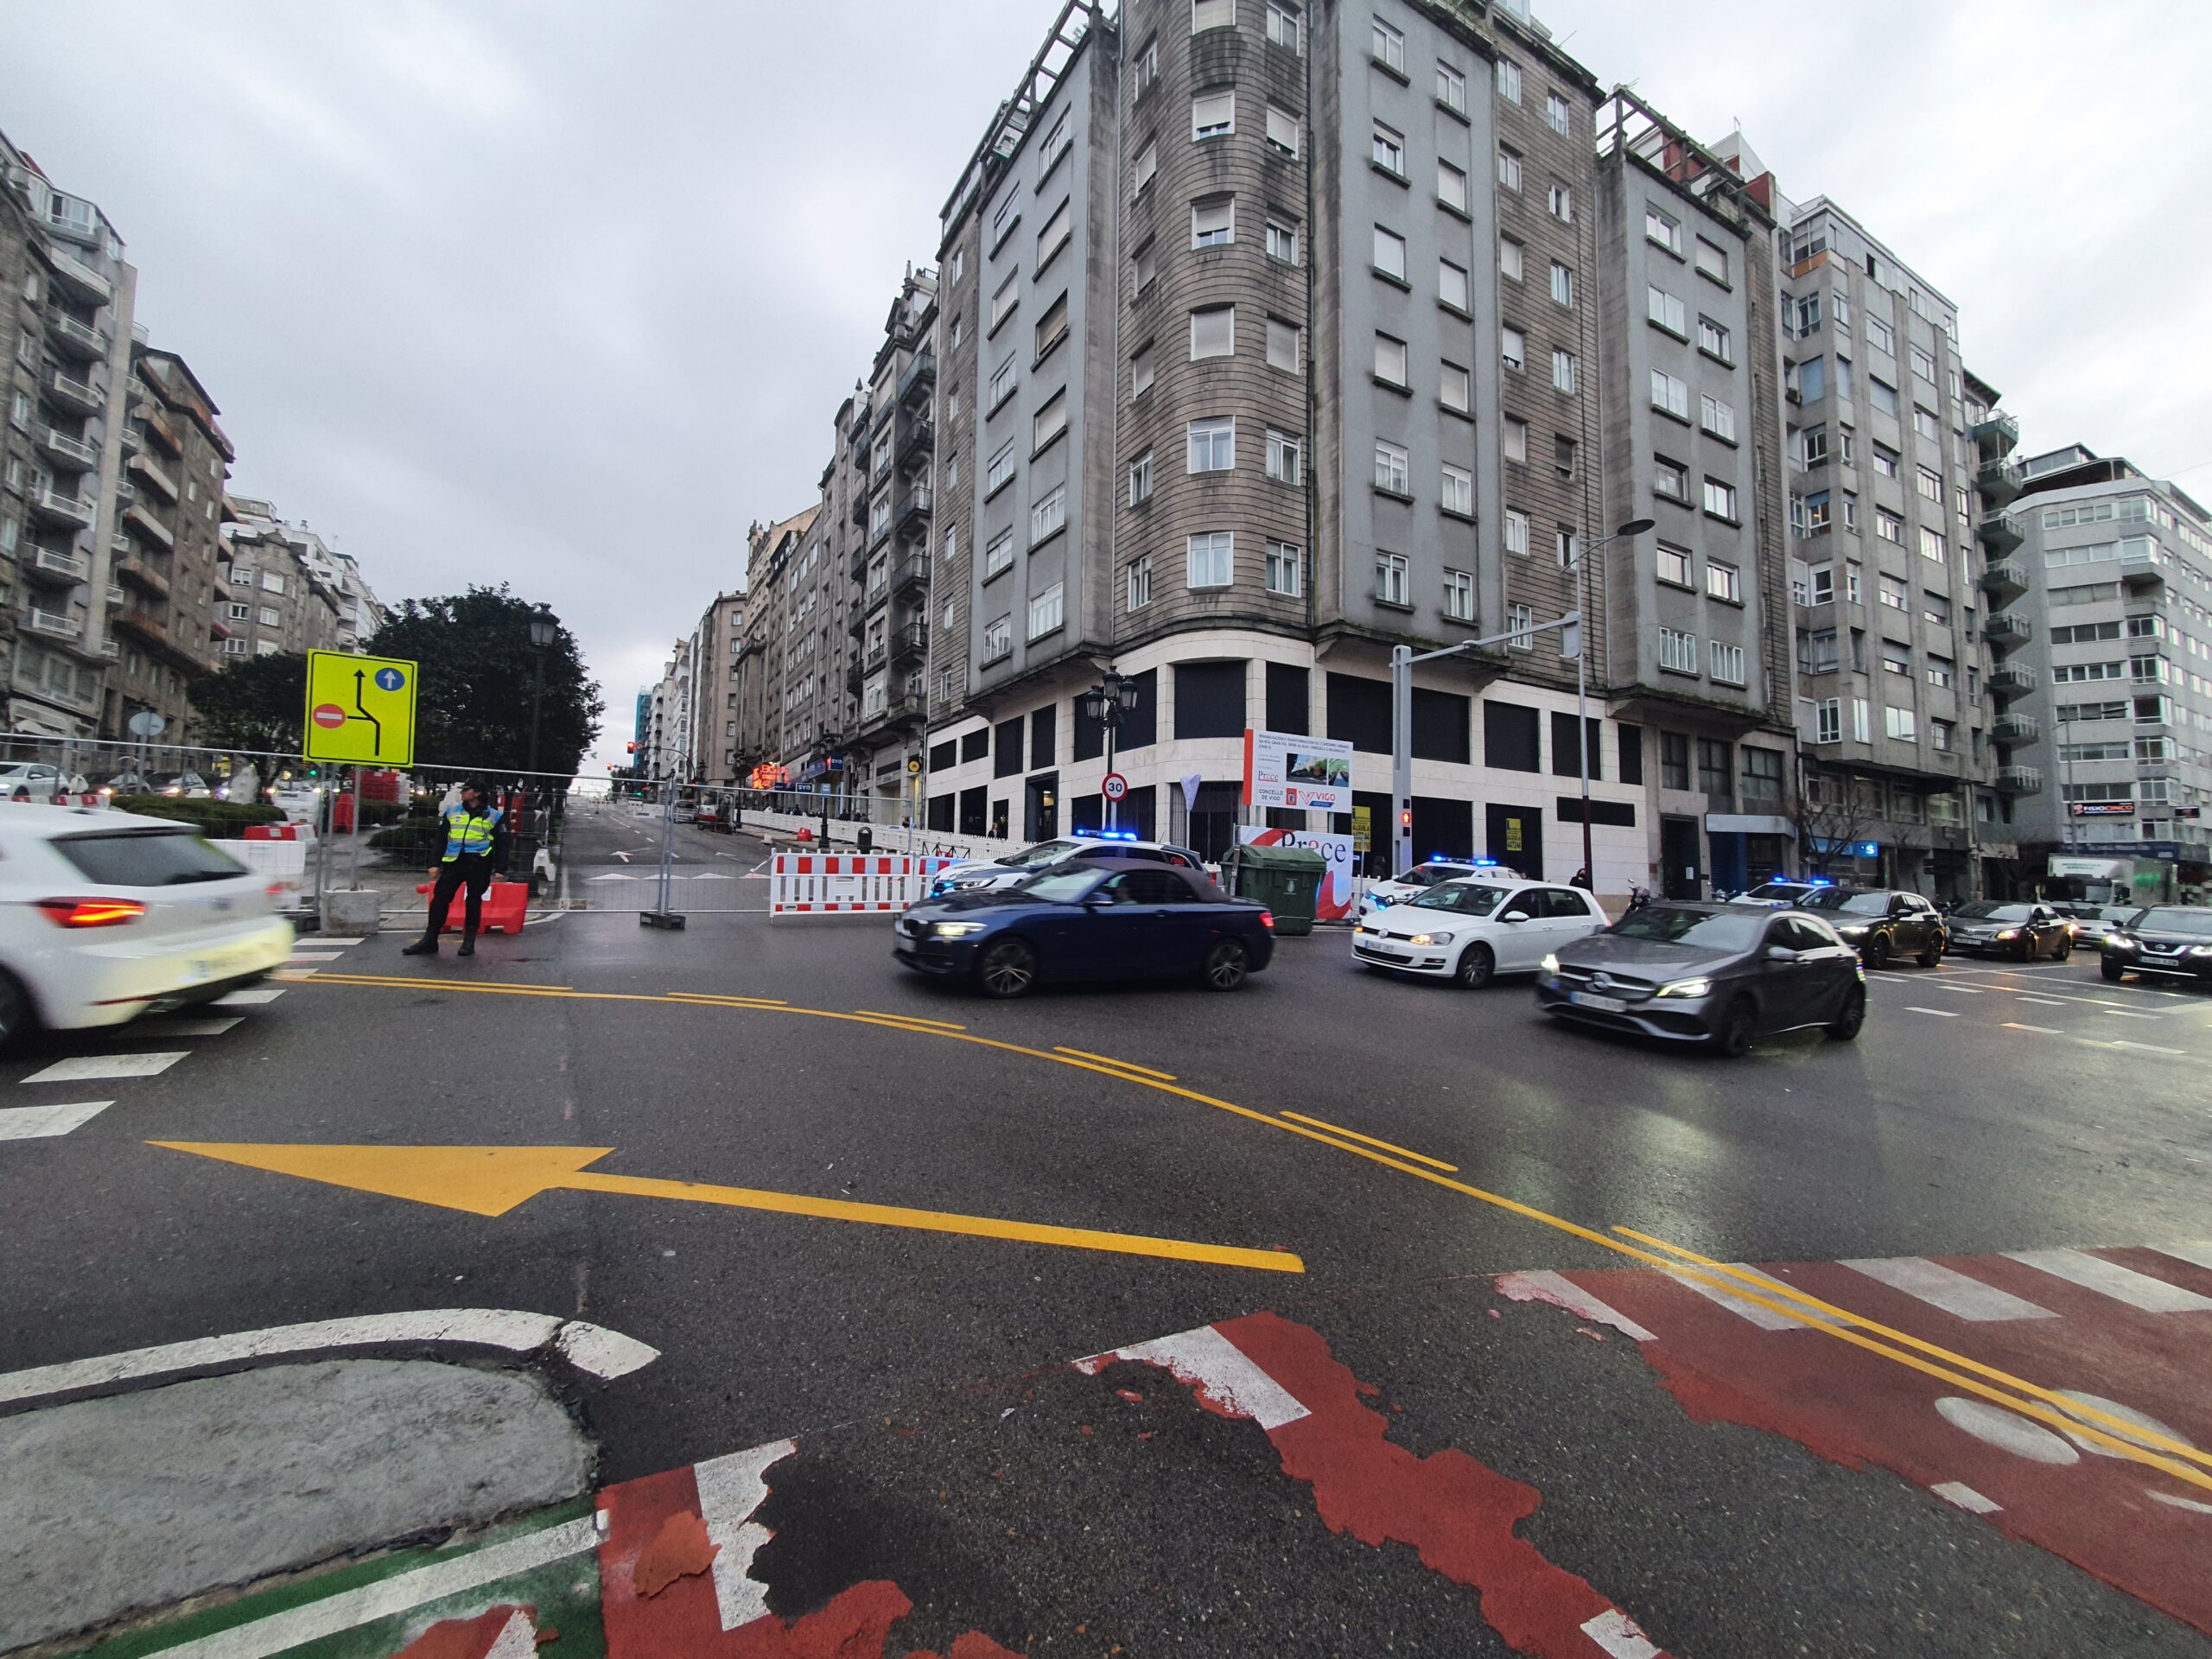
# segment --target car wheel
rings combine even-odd
[[[2073,948],[2073,942],[2070,937],[2064,937],[2060,939],[2054,954],[2056,960],[2063,963],[2069,959]]]
[[[1866,995],[1863,986],[1853,984],[1849,989],[1835,1017],[1825,1028],[1827,1034],[1836,1040],[1848,1041],[1854,1039],[1862,1029],[1866,1013]]]
[[[1207,953],[1203,967],[1204,982],[1209,989],[1224,992],[1237,990],[1245,982],[1249,973],[1249,951],[1241,941],[1224,939],[1216,942]]]
[[[1939,966],[1943,951],[1943,942],[1941,935],[1932,938],[1916,958],[1921,967],[1931,969]]]
[[[31,798],[29,791],[25,787],[18,786],[10,798],[13,802],[28,803]]]
[[[1495,973],[1495,955],[1486,944],[1477,942],[1468,944],[1461,954],[1454,976],[1457,985],[1465,989],[1478,989],[1488,985]]]
[[[2101,960],[2101,974],[2104,981],[2115,983],[2121,982],[2126,970],[2122,964],[2113,957],[2106,957]]]
[[[1869,937],[1863,949],[1862,954],[1866,966],[1871,969],[1879,970],[1887,967],[1890,956],[1890,942],[1886,934],[1877,933]]]
[[[979,985],[987,996],[1002,1000],[1020,997],[1030,992],[1036,982],[1037,959],[1032,946],[1016,936],[997,940],[987,948],[979,960],[976,971]]]
[[[2018,947],[2018,953],[2019,958],[2023,963],[2031,963],[2036,961],[2038,955],[2034,938],[2031,935],[2023,938]]]
[[[29,996],[22,984],[11,975],[0,970],[0,1046],[6,1046],[35,1023],[35,1014]]]
[[[1749,1051],[1755,1037],[1757,1016],[1755,1005],[1749,996],[1738,996],[1725,1011],[1707,1042],[1713,1051],[1726,1058],[1740,1058]]]

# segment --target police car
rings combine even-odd
[[[1131,859],[1168,863],[1205,874],[1206,866],[1196,851],[1172,844],[1138,839],[1133,831],[1098,830],[1045,840],[1020,851],[988,861],[970,861],[947,866],[933,878],[930,897],[1014,887],[1046,869],[1072,861],[1108,858]]]
[[[1608,926],[1608,918],[1592,895],[1577,887],[1523,880],[1513,872],[1492,868],[1470,878],[1442,880],[1381,912],[1362,918],[1353,931],[1352,957],[1360,966],[1401,974],[1452,979],[1465,988],[1480,988],[1499,973],[1535,972],[1553,952]]]
[[[1494,860],[1455,860],[1439,857],[1414,867],[1395,879],[1373,883],[1359,899],[1355,920],[1361,920],[1393,905],[1404,903],[1444,881],[1471,879],[1518,880],[1517,874],[1502,867]]]

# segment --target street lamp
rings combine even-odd
[[[1138,678],[1103,669],[1101,682],[1082,695],[1078,703],[1084,717],[1103,726],[1105,738],[1105,771],[1110,776],[1115,771],[1116,741],[1119,725],[1137,709],[1142,690]],[[1105,829],[1118,829],[1118,802],[1104,800]]]
[[[529,623],[529,636],[536,656],[524,798],[525,847],[527,860],[523,880],[534,879],[537,836],[535,823],[535,804],[546,652],[557,638],[558,622],[542,603],[535,610]]]

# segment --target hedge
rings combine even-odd
[[[110,803],[115,810],[191,824],[209,838],[235,838],[245,825],[283,822],[285,815],[273,804],[164,795],[118,795]]]

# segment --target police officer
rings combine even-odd
[[[402,951],[410,956],[437,954],[439,933],[455,892],[466,889],[465,932],[457,955],[465,958],[474,955],[474,939],[480,922],[482,898],[492,879],[493,843],[503,814],[489,805],[486,791],[480,781],[471,779],[462,786],[459,800],[441,814],[448,840],[431,897],[424,937]]]

